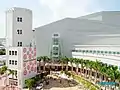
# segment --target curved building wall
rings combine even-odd
[[[54,32],[58,32],[60,35],[61,44],[62,50],[63,55],[68,57],[72,57],[72,55],[71,51],[73,47],[73,45],[120,45],[120,41],[119,43],[120,37],[119,38],[120,31],[120,27],[112,25],[107,24],[103,22],[91,20],[75,19],[70,18],[66,18],[66,19],[61,20],[44,26],[36,28],[36,36],[37,56],[42,56],[46,55],[48,56],[50,52],[50,48],[52,41],[52,35]]]

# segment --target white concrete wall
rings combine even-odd
[[[73,58],[82,58],[86,60],[89,60],[96,61],[96,59],[102,61],[100,62],[106,63],[112,65],[114,65],[120,67],[120,55],[118,54],[119,55],[107,54],[102,55],[104,54],[89,53],[76,52],[72,52],[72,53]],[[84,45],[84,48],[80,47],[82,48],[79,48],[79,50],[96,50],[109,51],[119,51],[120,49],[120,48],[116,47],[115,49],[115,47],[111,48],[107,47],[99,47],[99,49],[95,47],[92,48],[88,46],[86,49]],[[78,48],[75,49],[78,50]]]
[[[67,19],[60,20],[56,22],[50,24],[37,28],[36,29],[36,38],[37,52],[37,56],[45,56],[50,54],[50,50],[52,41],[52,34],[55,32],[61,33],[60,34],[61,47],[64,55],[68,57],[72,57],[71,51],[73,47],[73,45],[106,45],[120,45],[120,43],[118,42],[120,39],[120,35],[118,36],[115,34],[120,34],[119,27],[114,26],[105,24],[103,22],[97,21],[79,19],[65,18]]]
[[[13,10],[10,10],[6,11],[6,46],[12,46],[13,44]]]
[[[36,72],[32,71],[30,72],[32,73],[26,72],[28,73],[25,77],[24,72],[24,67],[23,66],[24,62],[28,62],[28,64],[26,64],[26,70],[29,63],[29,62],[33,61],[32,62],[36,61],[36,56],[35,54],[34,58],[29,59],[28,55],[29,56],[30,53],[31,55],[31,53],[29,50],[30,47],[11,47],[8,48],[7,49],[7,64],[8,68],[13,70],[17,70],[18,75],[16,76],[18,76],[17,80],[18,78],[18,83],[19,87],[21,87],[25,86],[24,81],[29,78],[31,78],[35,76],[36,76],[37,72],[36,70]],[[17,60],[17,65],[11,65],[9,64],[9,60]],[[26,54],[28,54],[27,57],[27,59],[24,59],[23,56],[24,56],[23,49],[26,48],[27,49]],[[17,55],[9,55],[9,51],[17,51]],[[36,67],[37,70],[37,63],[33,66]],[[37,52],[35,50],[35,53],[34,51],[32,55],[33,55]],[[32,50],[34,50],[34,47],[32,47],[31,46]],[[29,54],[28,53],[29,51]],[[31,70],[31,67],[30,68]]]
[[[18,44],[18,42],[23,42],[23,46],[29,45],[31,40],[32,40],[33,36],[32,27],[32,11],[28,9],[20,8],[15,8],[17,7],[13,8],[11,9],[13,10],[10,10],[6,11],[10,13],[7,13],[7,29],[6,33],[7,31],[7,36],[9,41],[7,41],[7,44],[12,44],[9,46],[13,46],[16,47]],[[17,22],[17,17],[22,17],[22,22]],[[22,30],[22,34],[17,34],[17,30],[19,29]]]

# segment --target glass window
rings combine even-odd
[[[103,53],[103,51],[100,52]]]
[[[75,52],[77,50],[72,50],[72,52]]]
[[[17,17],[17,22],[22,22],[22,17]]]
[[[19,41],[18,44],[17,46],[19,46]]]
[[[15,61],[15,65],[17,65],[17,61]]]
[[[17,55],[17,51],[15,51],[15,55]]]
[[[58,36],[58,34],[54,34],[54,36]]]
[[[9,60],[9,64],[11,64],[11,60]]]
[[[12,65],[14,65],[14,60],[12,60]]]
[[[22,17],[20,17],[20,22],[22,22]]]
[[[117,54],[120,54],[118,51]]]
[[[18,46],[22,46],[22,42],[18,42]]]
[[[17,17],[17,22],[19,22],[19,17]]]
[[[20,34],[22,34],[22,30],[20,30]]]
[[[85,51],[86,50],[83,50],[83,54]]]
[[[96,53],[95,49],[94,52],[95,53]]]
[[[57,51],[56,53],[52,53],[55,55],[58,55]]]
[[[11,51],[9,51],[9,55],[11,55]]]
[[[116,54],[116,52],[113,52],[113,54]]]
[[[22,42],[20,42],[20,46],[22,46]]]
[[[19,30],[18,28],[17,33],[18,34],[22,34],[22,30]]]
[[[107,51],[104,52],[107,53]]]
[[[100,51],[97,51],[97,53],[100,53]]]
[[[92,53],[92,50],[90,50],[90,53]]]
[[[109,51],[109,55],[110,54],[113,52]]]
[[[53,47],[53,50],[58,50],[58,47]]]
[[[12,55],[14,55],[14,51],[12,51]]]
[[[56,38],[53,39],[53,44],[56,45],[58,45],[58,39]]]
[[[21,33],[19,31],[21,30],[17,30],[17,34]]]
[[[85,51],[88,53],[88,50]]]

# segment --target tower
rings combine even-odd
[[[52,42],[51,55],[52,60],[53,60],[56,61],[54,60],[59,60],[61,55],[61,51],[60,42],[60,34],[58,33],[54,33],[52,36]]]
[[[8,69],[13,70],[14,70],[14,74],[15,73],[13,77],[9,76],[8,80],[9,84],[15,85],[16,86],[20,88],[23,88],[25,85],[25,80],[32,77],[36,76],[37,72],[37,67],[36,54],[36,50],[35,43],[33,44],[34,40],[33,38],[32,23],[32,11],[28,9],[15,7],[6,11],[6,47],[7,63]]]
[[[32,28],[32,11],[28,9],[13,7],[15,8],[12,8],[6,11],[6,45],[7,47],[11,46],[14,47],[29,46],[30,42],[31,41],[33,37],[32,38],[33,33]]]

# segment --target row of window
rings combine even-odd
[[[59,39],[57,38],[53,38],[53,45],[58,45],[59,43]]]
[[[22,34],[22,30],[19,30],[18,28],[17,33],[18,34]]]
[[[89,53],[95,53],[99,54],[97,53],[104,54],[120,54],[120,52],[110,51],[102,51],[96,50],[98,51],[94,50],[72,50],[72,52],[76,52]]]
[[[9,55],[17,55],[17,51],[9,51]]]
[[[9,60],[9,64],[12,65],[17,65],[17,61],[15,60]]]
[[[17,22],[22,22],[22,17],[17,17]]]
[[[22,42],[18,42],[18,45],[16,46],[22,46]]]

